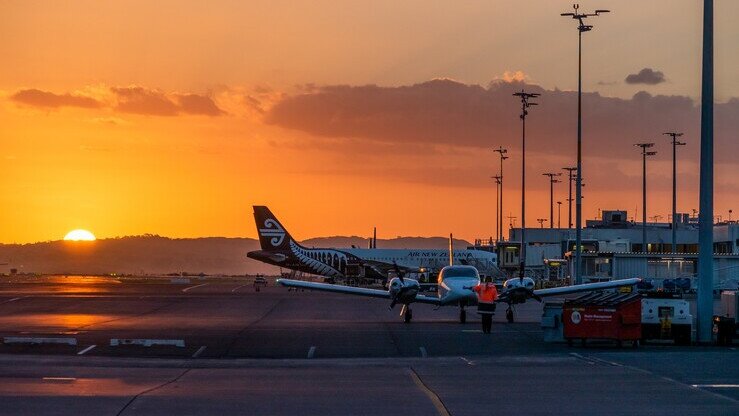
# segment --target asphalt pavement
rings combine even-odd
[[[414,322],[404,325],[397,309],[389,310],[387,301],[269,287],[256,292],[248,280],[205,279],[176,284],[166,279],[120,279],[85,277],[48,277],[0,281],[0,367],[0,414],[223,414],[283,415],[308,414],[458,415],[497,414],[702,415],[739,414],[739,357],[735,348],[652,346],[620,349],[609,343],[593,344],[585,348],[543,343],[539,322],[542,306],[533,302],[517,309],[517,323],[506,324],[502,313],[496,316],[492,335],[482,334],[476,313],[469,311],[467,324],[458,323],[458,309],[414,305]],[[68,343],[23,343],[24,338]]]

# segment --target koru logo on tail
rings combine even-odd
[[[273,219],[267,219],[264,223],[264,228],[260,228],[259,231],[260,235],[267,237],[271,237],[270,244],[276,247],[282,244],[285,237],[285,230]]]

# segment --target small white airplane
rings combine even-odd
[[[383,290],[287,279],[278,279],[277,283],[283,286],[369,297],[391,299],[390,308],[402,303],[401,315],[408,324],[412,319],[412,311],[410,307],[411,303],[425,303],[440,306],[458,306],[460,310],[459,319],[461,323],[466,323],[466,314],[465,307],[477,305],[477,294],[468,288],[480,285],[480,275],[475,267],[464,265],[450,265],[443,268],[438,276],[436,297],[419,294],[421,288],[418,281],[404,277],[404,272],[396,267],[397,277],[390,280],[387,291]],[[636,285],[641,279],[635,278],[534,290],[535,282],[531,277],[511,278],[504,282],[503,289],[494,302],[507,304],[506,317],[509,322],[513,322],[514,318],[513,310],[514,305],[523,303],[532,298],[539,301],[543,297],[616,288]]]

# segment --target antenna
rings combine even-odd
[[[453,253],[453,237],[452,233],[450,233],[449,238],[449,265],[452,266],[454,262]]]

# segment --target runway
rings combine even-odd
[[[168,280],[120,279],[88,277],[47,277],[0,282],[0,337],[75,339],[75,345],[4,343],[0,348],[0,414],[326,414],[455,415],[498,414],[737,414],[739,410],[739,365],[735,348],[650,346],[634,350],[602,345],[585,348],[543,343],[539,322],[541,306],[535,302],[517,310],[517,322],[509,325],[499,313],[490,336],[481,333],[476,315],[470,311],[467,325],[458,324],[458,309],[415,305],[413,323],[403,324],[396,309],[390,312],[386,301],[268,287],[256,293],[248,280],[203,279],[177,284]],[[135,345],[142,340],[181,341],[184,345]],[[488,406],[480,406],[480,397],[489,397]]]

